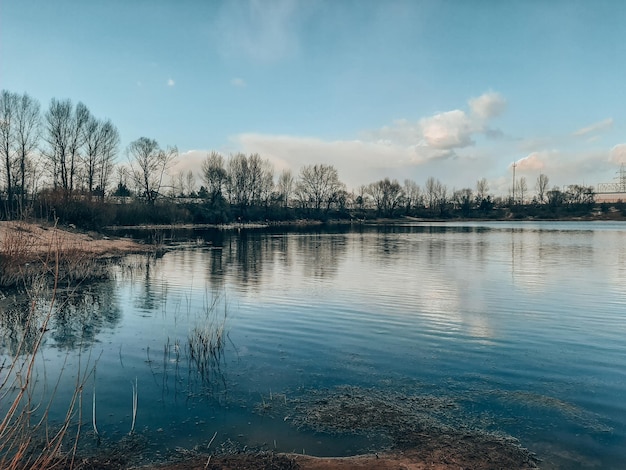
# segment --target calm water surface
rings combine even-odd
[[[478,223],[434,224],[305,231],[188,231],[175,234],[184,244],[160,257],[131,255],[115,268],[115,279],[87,287],[64,305],[55,318],[40,366],[50,378],[66,367],[58,395],[70,393],[76,369],[96,364],[95,380],[90,378],[88,388],[95,386],[98,426],[102,435],[113,440],[130,430],[133,383],[137,382],[138,404],[136,430],[146,435],[157,451],[207,443],[217,431],[217,441],[320,455],[344,455],[376,448],[377,443],[359,435],[335,435],[295,428],[283,411],[274,411],[271,403],[345,385],[449,397],[460,405],[448,421],[513,436],[542,459],[542,468],[624,468],[626,450],[626,225],[619,223]],[[209,325],[224,325],[225,344],[218,362],[202,370],[189,354],[189,336]]]

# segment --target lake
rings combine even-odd
[[[87,429],[92,427],[92,401],[96,402],[97,431],[107,443],[121,438],[132,429],[133,392],[137,397],[135,432],[144,436],[157,456],[177,448],[251,448],[336,456],[372,451],[390,444],[389,437],[375,429],[339,429],[317,420],[311,406],[341,396],[428,397],[427,405],[415,416],[447,426],[513,437],[541,459],[540,468],[581,469],[619,469],[626,459],[626,224],[606,222],[466,222],[460,223],[418,223],[402,225],[242,230],[168,230],[158,236],[173,246],[162,255],[131,255],[112,266],[112,278],[60,296],[38,366],[40,388],[62,374],[50,420],[62,418],[79,370],[89,373],[83,407]],[[4,323],[3,354],[15,347],[9,327]]]

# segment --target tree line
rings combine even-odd
[[[325,164],[304,165],[295,176],[289,169],[277,174],[271,162],[257,154],[238,153],[225,157],[216,152],[209,153],[196,173],[191,171],[170,175],[169,171],[179,155],[176,147],[161,147],[156,140],[142,136],[130,143],[123,153],[127,156],[125,163],[116,163],[120,154],[120,137],[118,129],[110,120],[95,117],[84,103],[53,99],[43,113],[40,103],[29,95],[3,90],[0,94],[0,217],[6,219],[33,217],[57,218],[64,222],[96,227],[104,225],[136,223],[175,223],[179,222],[220,223],[236,220],[287,220],[297,218],[352,218],[412,216],[423,217],[502,217],[505,211],[519,215],[555,216],[564,210],[587,210],[594,202],[595,193],[592,187],[575,185],[549,189],[549,179],[544,173],[538,176],[532,194],[525,177],[514,180],[508,197],[497,197],[491,194],[486,179],[479,179],[473,188],[451,189],[434,177],[427,178],[423,188],[410,178],[402,182],[386,178],[349,191],[334,166]]]

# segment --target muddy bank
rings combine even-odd
[[[85,281],[107,278],[109,272],[107,264],[111,259],[130,253],[153,251],[154,247],[139,244],[127,238],[108,237],[95,233],[85,233],[70,229],[65,230],[60,228],[39,223],[0,221],[0,288],[12,289],[31,285],[35,279],[46,279],[51,283],[56,280],[59,284],[72,285]]]
[[[62,254],[81,253],[95,257],[111,257],[127,253],[146,251],[149,248],[129,239],[106,237],[94,232],[84,233],[69,229],[64,229],[54,226],[37,223],[6,221],[0,221],[0,254],[8,256],[20,256],[26,258],[37,258],[57,250]]]

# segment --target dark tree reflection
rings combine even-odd
[[[97,336],[103,329],[113,329],[120,321],[122,314],[115,292],[115,285],[111,280],[83,289],[62,294],[58,299],[54,311],[50,333],[55,346],[64,349],[71,349],[89,346],[97,340]]]

